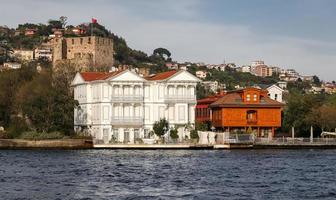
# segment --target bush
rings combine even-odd
[[[171,129],[170,132],[170,137],[174,140],[178,139],[179,138],[178,134],[178,130],[175,128],[173,129]]]
[[[23,132],[20,136],[19,138],[21,139],[34,140],[38,140],[55,139],[62,139],[64,138],[64,134],[60,132],[52,132],[48,133],[42,132],[29,131],[27,132]]]
[[[191,139],[195,139],[196,140],[197,139],[198,141],[199,137],[197,130],[193,129],[195,130],[191,130],[190,133],[190,135]]]
[[[28,130],[28,126],[23,118],[16,117],[12,119],[8,129],[8,137],[11,138],[16,138],[20,137],[20,135],[24,132]]]
[[[0,131],[0,139],[7,139],[8,138],[8,134],[4,131]]]

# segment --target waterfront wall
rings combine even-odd
[[[34,148],[38,148],[53,149],[57,148],[64,149],[83,149],[92,148],[93,146],[92,140],[84,139],[70,139],[50,140],[33,140],[13,139],[0,139],[0,149],[17,149]]]

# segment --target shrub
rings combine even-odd
[[[26,122],[23,118],[16,117],[12,119],[8,129],[8,137],[11,138],[16,138],[20,137],[20,136],[23,132],[28,130],[28,126]]]
[[[170,130],[170,137],[174,140],[175,140],[179,138],[178,134],[178,130],[175,128],[174,128]]]
[[[191,140],[192,139],[197,139],[198,141],[199,137],[197,130],[193,129],[195,130],[191,130],[190,133]]]
[[[156,135],[160,137],[164,135],[165,133],[165,129],[168,130],[168,121],[165,119],[160,119],[160,121],[156,121],[153,126],[153,130]]]

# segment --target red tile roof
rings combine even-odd
[[[151,80],[149,81],[158,80],[164,80],[172,76],[178,72],[177,70],[172,70],[170,71],[159,73],[145,77],[146,80]]]
[[[87,81],[88,81],[105,80],[111,77],[116,76],[116,75],[121,73],[123,71],[117,71],[113,72],[108,72],[110,73],[104,72],[82,72],[80,73],[84,80]]]
[[[216,101],[220,98],[224,96],[226,94],[214,94],[216,95],[209,96],[202,99],[197,100],[197,103],[200,104],[208,104],[212,103]]]

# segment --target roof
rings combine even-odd
[[[124,72],[122,70],[120,71],[110,72],[106,73],[108,72],[81,72],[80,74],[85,81],[92,81],[101,80],[105,80],[111,77],[116,76],[116,75],[122,73],[120,72]]]
[[[260,102],[256,103],[244,103],[241,95],[237,92],[233,93],[229,93],[227,94],[210,105],[210,107],[281,107],[285,105],[277,101],[273,100],[266,96],[261,95],[260,98]]]
[[[218,94],[210,96],[209,96],[202,99],[197,100],[197,104],[199,105],[200,104],[210,104],[216,101],[220,98],[224,96],[226,94]]]
[[[170,71],[159,73],[145,77],[143,77],[147,80],[153,81],[156,80],[163,80],[167,79],[172,76],[174,75],[179,71],[175,70],[172,70]]]

